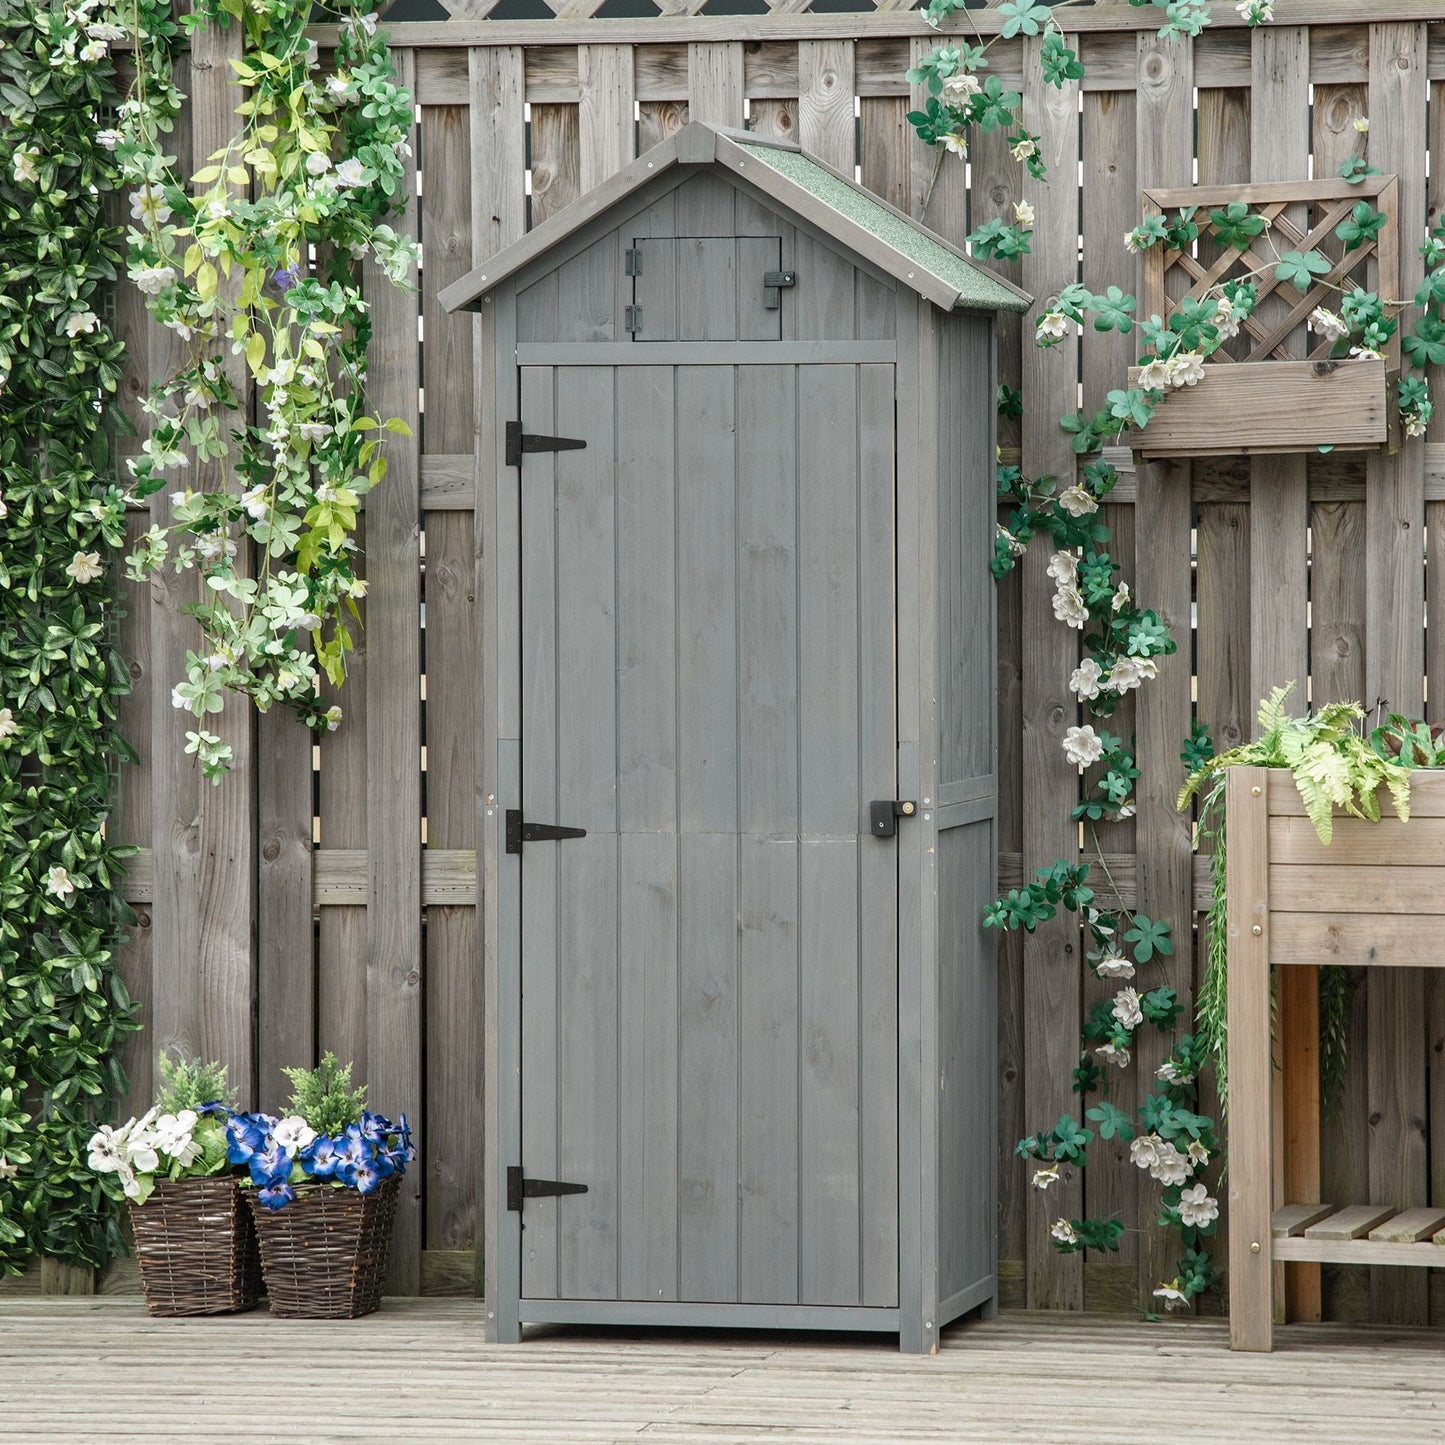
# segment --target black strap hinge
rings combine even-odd
[[[508,421],[505,426],[505,462],[508,467],[520,467],[523,454],[583,449],[587,446],[585,440],[565,437],[524,433],[521,422]]]
[[[508,1166],[506,1173],[508,1211],[520,1212],[525,1198],[551,1197],[587,1193],[589,1188],[585,1184],[541,1179],[526,1178],[522,1166]]]
[[[586,836],[586,829],[556,825],[526,822],[520,809],[507,809],[505,813],[505,852],[509,854],[521,854],[523,843],[581,838]]]

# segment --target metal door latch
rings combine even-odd
[[[875,800],[870,803],[870,834],[876,837],[889,837],[897,835],[897,817],[912,817],[916,811],[916,803],[911,800]]]

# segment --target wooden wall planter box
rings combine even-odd
[[[1436,883],[1445,867],[1445,769],[1414,773],[1410,821],[1401,823],[1384,795],[1379,823],[1337,815],[1331,844],[1321,844],[1288,770],[1235,768],[1227,780],[1228,855],[1229,1247],[1231,1343],[1238,1350],[1271,1349],[1277,1262],[1313,1267],[1323,1263],[1445,1268],[1445,1208],[1407,1199],[1320,1199],[1318,1109],[1310,1121],[1275,1118],[1276,1071],[1272,1037],[1271,965],[1280,973],[1279,1059],[1286,1096],[1302,1061],[1289,1046],[1286,979],[1320,964],[1374,967],[1445,967],[1445,894]],[[1276,1189],[1276,1150],[1284,1156],[1283,1177],[1313,1177],[1291,1197]],[[1307,1066],[1318,1070],[1317,1056],[1308,1048]]]
[[[1133,449],[1144,459],[1220,455],[1256,455],[1303,452],[1326,446],[1339,450],[1375,450],[1398,445],[1397,409],[1392,399],[1395,374],[1384,361],[1354,360],[1340,362],[1304,360],[1206,366],[1206,377],[1194,386],[1169,393],[1145,430],[1133,432]],[[1140,368],[1129,369],[1129,387],[1136,386]]]
[[[1206,363],[1203,381],[1169,393],[1146,428],[1132,432],[1132,447],[1142,459],[1305,452],[1324,446],[1342,450],[1396,449],[1400,439],[1394,385],[1400,364],[1398,333],[1390,342],[1383,361],[1330,359],[1331,344],[1306,329],[1315,308],[1339,309],[1339,290],[1359,285],[1389,299],[1399,295],[1398,185],[1396,176],[1375,176],[1355,185],[1340,179],[1150,190],[1142,193],[1145,217],[1161,217],[1191,208],[1200,232],[1196,255],[1158,244],[1144,253],[1141,315],[1166,316],[1185,299],[1200,300],[1226,281],[1254,278],[1260,303],[1243,324],[1239,339],[1225,344]],[[1214,238],[1209,216],[1235,202],[1243,202],[1268,225],[1250,249],[1241,251]],[[1279,252],[1320,251],[1333,265],[1306,294],[1275,279],[1274,264]],[[1376,237],[1347,253],[1334,232],[1362,199],[1387,218]],[[1129,387],[1136,386],[1140,368],[1129,369]]]

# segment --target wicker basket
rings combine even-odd
[[[262,1266],[272,1314],[296,1318],[357,1318],[378,1309],[387,1266],[400,1178],[391,1176],[369,1195],[325,1184],[297,1185],[295,1199],[277,1211],[259,1204],[252,1191],[245,1191],[258,1233]]]
[[[137,1258],[147,1307],[152,1315],[169,1317],[237,1312],[254,1308],[263,1290],[255,1231],[235,1179],[229,1176],[157,1182],[145,1205],[129,1204]]]

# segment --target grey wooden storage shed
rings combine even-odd
[[[996,1300],[996,951],[979,918],[996,885],[994,502],[996,313],[1025,309],[1028,298],[841,176],[785,145],[692,123],[442,293],[442,304],[481,312],[478,501],[485,660],[482,817],[486,981],[486,1319],[490,1337],[514,1341],[527,1321],[859,1329],[898,1332],[904,1350],[933,1350],[942,1324]]]

